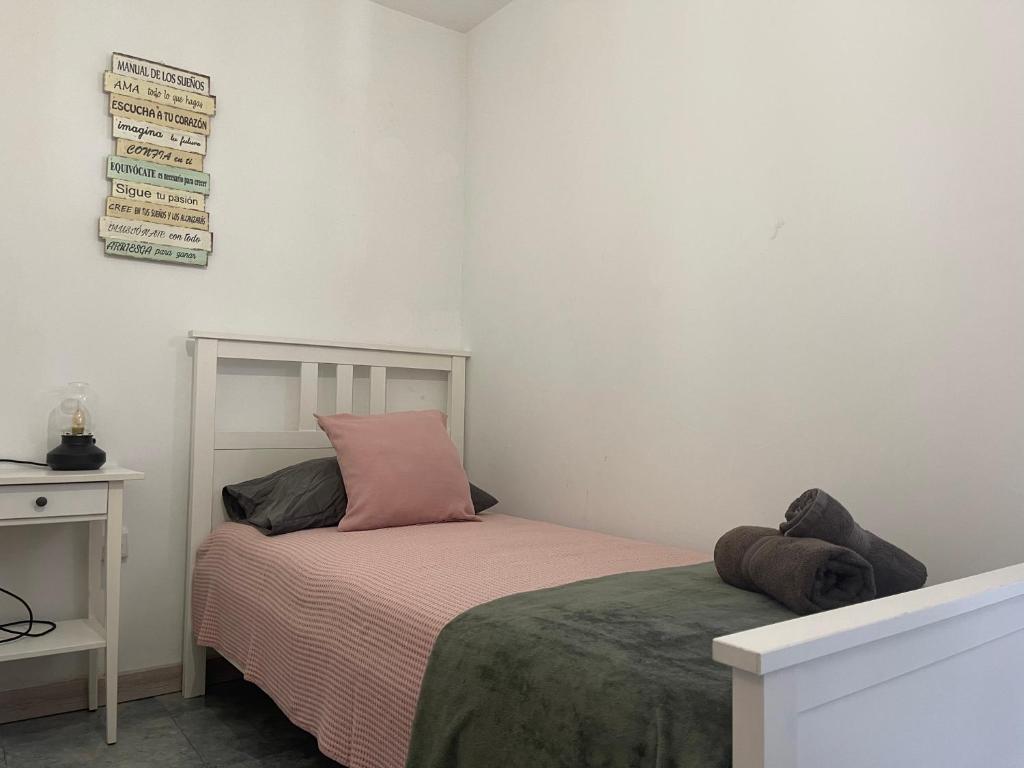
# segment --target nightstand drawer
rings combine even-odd
[[[21,485],[0,486],[0,521],[31,518],[42,520],[72,517],[105,515],[107,510],[107,484],[102,482],[92,483]]]

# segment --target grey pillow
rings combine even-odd
[[[225,508],[230,519],[251,524],[269,536],[306,529],[337,525],[345,513],[347,498],[337,459],[332,457],[311,460],[279,470],[263,477],[225,486],[222,493]]]
[[[346,513],[347,497],[338,462],[334,456],[311,460],[282,469],[263,477],[225,486],[222,491],[224,505],[230,520],[251,524],[269,536],[313,528],[336,526]],[[470,483],[471,499],[475,512],[479,513],[494,506],[499,500]]]
[[[470,483],[470,487],[471,501],[474,508],[474,512],[478,514],[496,505],[499,501],[489,493]]]

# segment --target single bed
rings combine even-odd
[[[333,451],[314,425],[323,366],[332,370],[336,410],[352,409],[356,368],[368,367],[369,412],[387,410],[389,370],[414,369],[446,375],[449,432],[462,454],[467,354],[193,332],[194,374],[189,528],[182,694],[200,696],[205,690],[206,646],[214,647],[269,693],[296,724],[316,734],[324,751],[352,768],[387,768],[404,764],[421,681],[436,638],[463,611],[491,600],[625,572],[650,572],[707,559],[698,553],[562,528],[504,515],[489,515],[483,524],[457,523],[339,535],[327,528],[268,539],[244,525],[222,525],[221,486]],[[1013,567],[824,614],[774,623],[714,640],[714,659],[732,669],[732,764],[738,768],[808,768],[873,765],[1024,766],[1024,675],[1018,662],[1024,649],[1024,566]],[[218,430],[216,410],[232,405],[218,388],[218,360],[288,361],[299,366],[297,429],[258,432]]]

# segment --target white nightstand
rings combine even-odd
[[[89,608],[88,617],[58,622],[56,630],[40,638],[23,638],[0,645],[0,663],[10,660],[89,650],[89,710],[95,710],[98,705],[98,679],[100,655],[105,648],[106,690],[106,739],[108,744],[116,743],[119,612],[122,520],[124,482],[144,478],[142,473],[110,465],[98,470],[57,472],[44,468],[0,464],[0,527],[7,526],[78,522],[89,522]],[[106,545],[106,589],[102,589],[101,574],[104,540]],[[0,584],[4,584],[4,573],[0,566]]]

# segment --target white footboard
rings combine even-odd
[[[1024,564],[896,596],[715,639],[713,658],[733,668],[733,768],[932,768],[1018,768],[1024,765]]]

